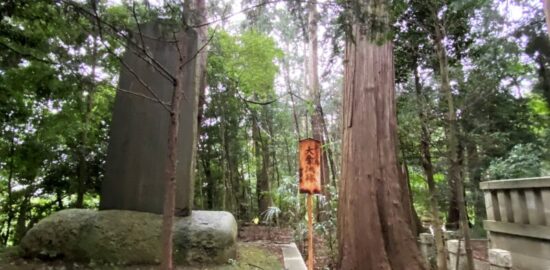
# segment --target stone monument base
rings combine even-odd
[[[100,211],[84,209],[69,209],[55,213],[36,224],[23,238],[20,246],[24,256],[45,259],[59,259],[78,262],[92,262],[122,265],[145,265],[156,264],[160,263],[161,245],[161,230],[162,216],[148,213],[122,210],[104,210]],[[174,259],[177,265],[223,264],[236,257],[237,224],[231,213],[219,211],[193,211],[189,217],[176,217],[174,228]]]

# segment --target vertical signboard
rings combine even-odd
[[[308,138],[300,141],[299,144],[299,187],[301,193],[307,193],[307,205],[306,203],[308,218],[308,270],[313,270],[314,259],[313,244],[313,217],[312,210],[313,206],[312,199],[312,195],[321,192],[321,143],[317,140]]]
[[[320,141],[313,139],[304,139],[299,142],[299,157],[300,161],[299,172],[300,183],[299,185],[301,193],[305,193],[312,194],[321,192],[321,145]]]

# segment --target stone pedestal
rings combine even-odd
[[[433,265],[435,261],[436,251],[435,244],[435,240],[433,235],[429,233],[421,233],[419,236],[419,242],[420,250],[428,265]]]
[[[163,212],[165,168],[168,154],[168,145],[169,113],[160,103],[153,101],[156,97],[140,82],[144,82],[169,108],[174,86],[153,63],[157,62],[169,73],[175,77],[179,66],[184,62],[184,97],[181,102],[179,134],[177,150],[178,156],[177,171],[176,214],[180,216],[188,215],[192,209],[194,166],[196,147],[199,81],[198,76],[199,70],[196,58],[199,42],[197,32],[192,29],[181,31],[178,26],[171,25],[166,21],[156,21],[139,26],[142,34],[135,32],[124,55],[119,84],[121,90],[117,92],[114,106],[109,145],[107,155],[105,177],[102,188],[100,209],[115,209],[141,211],[159,214]],[[144,47],[153,60],[148,59],[140,47]],[[181,52],[184,61],[178,60]]]
[[[456,240],[449,240],[446,242],[448,253],[448,270],[464,270],[468,269],[468,265],[466,256],[465,245],[464,241]]]
[[[510,252],[506,250],[498,249],[489,249],[488,256],[490,267],[489,265],[489,270],[511,270],[512,268],[512,257]]]
[[[25,257],[48,259],[61,259],[65,261],[86,262],[93,262],[101,264],[130,265],[154,265],[160,263],[161,247],[161,230],[162,216],[148,213],[119,210],[110,210],[100,211],[81,209],[69,209],[55,213],[39,222],[26,234],[20,245]],[[231,213],[218,211],[193,211],[192,216],[176,218],[174,226],[174,261],[181,265],[194,265],[225,264],[230,259],[236,259],[236,253],[237,223]]]

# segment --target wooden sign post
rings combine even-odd
[[[321,193],[321,185],[320,181],[321,175],[321,145],[320,141],[312,139],[304,139],[299,142],[299,159],[300,163],[299,170],[299,185],[301,193],[307,193],[307,205],[306,203],[308,218],[308,270],[313,270],[314,258],[313,245],[313,215],[312,210],[313,206],[312,197],[314,193]]]

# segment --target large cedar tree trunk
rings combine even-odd
[[[396,119],[392,43],[387,40],[381,42],[370,39],[356,24],[353,28],[353,41],[348,39],[346,47],[343,104],[344,124],[342,163],[338,216],[338,230],[339,250],[338,265],[339,269],[354,270],[370,270],[379,269],[406,270],[426,269],[407,220],[408,210],[403,208],[396,147]]]

